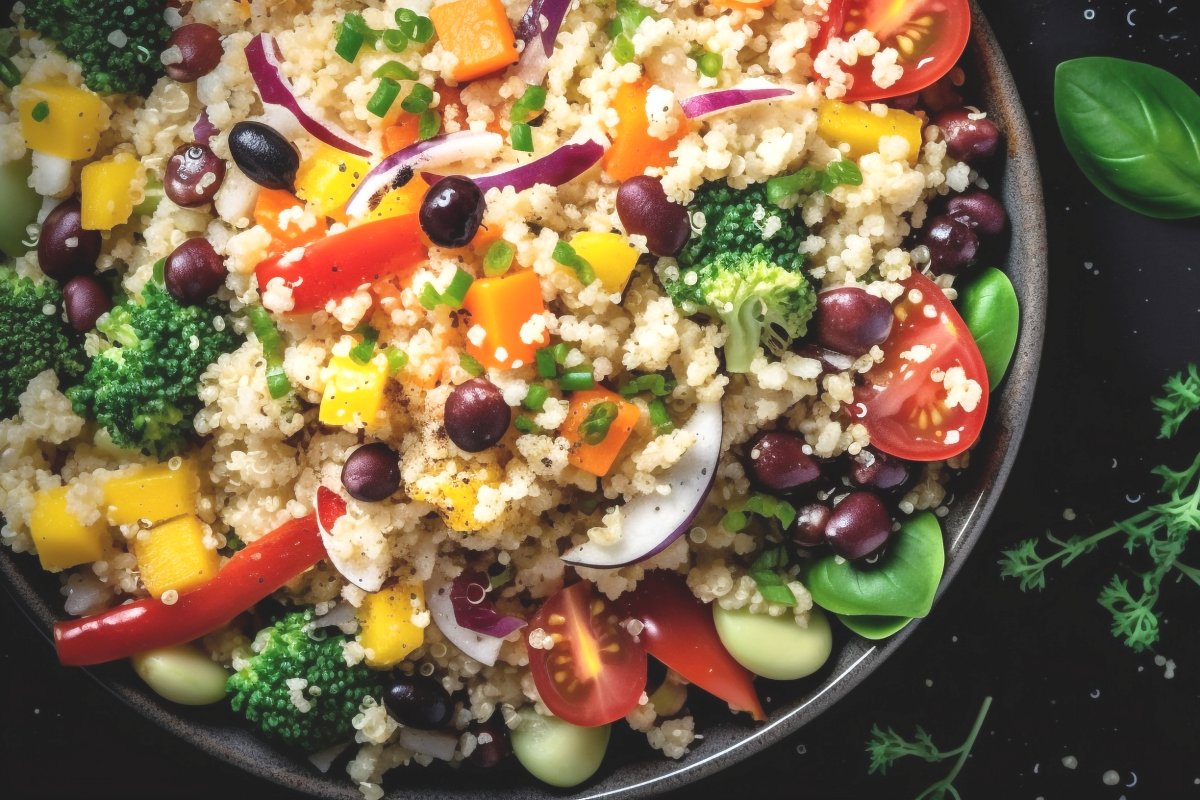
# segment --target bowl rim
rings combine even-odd
[[[1003,189],[1011,220],[1012,235],[1007,270],[1020,299],[1021,319],[1018,346],[1003,386],[992,397],[987,433],[991,440],[984,469],[972,468],[982,482],[955,506],[944,527],[958,531],[948,543],[946,568],[936,596],[941,597],[980,538],[1014,463],[1033,399],[1044,336],[1047,301],[1047,241],[1042,184],[1032,134],[1014,80],[993,31],[976,0],[971,0],[973,23],[970,50],[975,69],[980,73],[988,110],[1007,135],[1008,150]],[[707,739],[728,740],[710,753],[708,746],[695,748],[691,756],[674,763],[664,757],[601,770],[601,777],[573,794],[557,791],[529,782],[510,791],[489,789],[486,796],[520,798],[574,798],[582,800],[644,796],[680,788],[751,756],[803,727],[855,688],[905,642],[922,620],[917,620],[882,643],[868,643],[852,635],[835,656],[838,660],[819,689],[781,709],[764,725],[731,729],[730,721],[716,725],[719,737],[706,730]],[[297,792],[341,800],[360,800],[361,795],[346,775],[317,773],[304,762],[224,720],[211,719],[161,702],[122,664],[85,668],[87,674],[132,710],[197,749],[253,775]],[[57,617],[46,600],[47,590],[36,586],[27,562],[6,549],[0,551],[0,574],[11,597],[49,643],[49,630]],[[477,787],[438,787],[427,793],[416,787],[389,791],[386,797],[479,797]]]

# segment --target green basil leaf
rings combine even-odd
[[[912,621],[912,617],[874,616],[866,615],[858,616],[838,615],[838,619],[851,631],[867,639],[874,641],[885,639],[900,631]]]
[[[1055,111],[1066,146],[1088,179],[1110,199],[1136,212],[1155,218],[1181,219],[1200,215],[1200,95],[1170,73],[1145,64],[1113,58],[1091,57],[1064,62],[1057,68],[1055,84]]]
[[[1019,303],[1013,286],[1007,275],[995,268],[987,268],[959,291],[958,306],[960,313],[974,338],[986,365],[990,387],[994,390],[1006,373],[1016,347],[1020,323]]]
[[[817,605],[836,614],[911,617],[924,617],[929,611],[943,572],[945,559],[941,528],[935,516],[927,511],[906,519],[900,530],[894,533],[882,557],[874,564],[848,562],[829,554],[815,561],[809,568],[803,579]]]

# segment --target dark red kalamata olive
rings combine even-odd
[[[274,129],[263,123],[255,121],[243,121],[235,124],[229,134],[228,145],[234,162],[250,180],[268,189],[281,189],[292,191],[300,162],[299,154],[295,146]]]
[[[982,190],[973,190],[955,196],[947,203],[947,215],[973,227],[978,233],[989,236],[997,236],[1003,232],[1007,224],[1007,215],[1003,205],[999,200]]]
[[[894,317],[891,303],[858,287],[840,287],[820,292],[814,318],[815,336],[819,344],[826,348],[855,357],[861,356],[886,340],[891,331]]]
[[[476,737],[476,746],[469,756],[470,762],[478,767],[487,769],[499,765],[512,751],[507,729],[504,725],[493,720],[471,726],[470,730]]]
[[[217,156],[206,144],[193,143],[183,145],[174,152],[168,163],[163,181],[165,193],[173,202],[182,207],[192,208],[202,206],[212,201],[223,182],[226,172],[226,162]]]
[[[1002,138],[998,127],[987,117],[972,119],[974,113],[962,107],[942,112],[934,119],[934,123],[941,131],[951,157],[967,163],[988,158],[994,155],[998,149]]]
[[[454,704],[451,697],[440,684],[432,679],[417,675],[411,676],[400,675],[387,689],[384,695],[384,702],[390,716],[403,725],[424,730],[431,730],[445,727],[450,721],[454,711]]]
[[[648,176],[637,176],[623,182],[617,192],[616,205],[618,214],[628,234],[646,236],[648,249],[655,255],[662,257],[672,257],[678,254],[687,242],[691,232],[686,208],[668,198],[659,179]]]
[[[888,490],[900,488],[907,482],[910,476],[910,463],[868,447],[851,458],[849,476],[851,482],[857,486]]]
[[[849,370],[853,365],[855,359],[849,355],[812,344],[803,344],[796,348],[796,352],[803,357],[810,358],[821,362],[822,373],[837,373]]]
[[[164,266],[164,281],[168,292],[181,304],[196,305],[211,297],[224,283],[228,273],[223,260],[207,239],[194,238],[184,242],[171,253]]]
[[[94,329],[97,319],[112,308],[112,302],[108,292],[104,285],[94,277],[89,275],[79,275],[70,279],[63,287],[64,306],[69,324],[78,332],[85,333]]]
[[[821,473],[820,466],[805,450],[806,445],[803,438],[795,434],[782,431],[764,432],[751,441],[747,451],[749,471],[754,482],[768,492],[787,493],[811,483],[818,479]]]
[[[341,478],[344,487],[351,496],[359,501],[376,502],[390,498],[399,488],[401,480],[398,453],[382,442],[377,442],[360,446],[350,454],[343,467]]]
[[[857,560],[869,556],[881,548],[890,537],[892,524],[891,516],[882,500],[872,492],[856,491],[847,495],[834,508],[825,528],[826,539],[834,553],[849,560]]]
[[[979,249],[979,240],[973,228],[965,223],[952,217],[943,215],[930,220],[919,239],[929,249],[930,269],[935,275],[956,274],[974,261]]]
[[[427,192],[420,207],[418,219],[422,229],[434,244],[447,248],[460,248],[470,243],[478,231],[486,209],[486,203],[482,192],[476,183],[464,176],[447,176],[435,183]]]
[[[511,421],[511,411],[498,387],[486,379],[475,378],[456,387],[447,399],[444,410],[444,423],[449,438],[461,449],[468,452],[480,452],[494,446],[506,433]]]
[[[792,530],[792,541],[799,546],[807,548],[816,547],[825,543],[825,533],[832,511],[827,505],[820,503],[813,503],[802,506],[797,509],[797,515]]]
[[[221,60],[223,53],[220,33],[210,26],[202,23],[189,23],[174,30],[168,40],[165,57],[173,63],[164,64],[167,75],[176,81],[184,83],[193,82],[215,69]],[[178,53],[170,48],[178,48]]]
[[[891,98],[889,98],[884,101],[889,107],[906,111],[912,111],[916,109],[922,96],[915,92]]]
[[[74,276],[92,272],[101,249],[102,238],[99,231],[83,230],[81,223],[81,206],[77,199],[71,198],[60,203],[47,215],[41,226],[37,249],[39,265],[44,275],[63,283]]]

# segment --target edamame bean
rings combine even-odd
[[[598,769],[604,757],[610,737],[610,725],[591,728],[579,727],[553,717],[544,717],[529,709],[519,711],[520,725],[509,732],[513,751],[518,760],[533,776],[550,785],[562,788],[573,787],[589,779]]]
[[[1000,383],[1008,369],[1016,346],[1020,324],[1020,312],[1017,296],[1009,278],[997,268],[987,268],[959,291],[958,305],[960,313],[975,339],[986,366],[990,385],[993,389]]]
[[[131,659],[135,672],[158,694],[169,701],[184,705],[206,705],[222,701],[225,696],[225,685],[229,675],[225,669],[211,660],[207,654],[188,644],[148,651],[135,655]]]
[[[723,644],[736,661],[757,675],[774,680],[794,680],[812,675],[824,665],[832,652],[832,634],[827,618],[821,610],[814,607],[811,611],[807,628],[800,627],[790,614],[778,617],[752,613],[744,609],[727,610],[714,602],[714,617],[718,634]]]
[[[41,198],[27,183],[32,168],[30,157],[0,164],[0,207],[5,210],[0,216],[0,251],[14,259],[32,249],[21,243],[28,240],[27,227],[36,222],[38,212],[41,206]]]

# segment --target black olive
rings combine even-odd
[[[228,144],[233,160],[246,176],[259,185],[269,189],[294,190],[294,184],[300,161],[299,154],[295,147],[277,131],[261,122],[245,121],[235,124],[229,135]]]
[[[384,698],[384,702],[390,716],[405,726],[425,730],[431,730],[444,727],[450,722],[454,711],[454,703],[450,696],[441,685],[432,679],[414,675],[415,676],[399,676],[393,684],[387,688]]]
[[[426,193],[419,212],[419,221],[422,228],[431,241],[438,246],[449,248],[463,247],[473,239],[479,229],[486,207],[483,195],[477,184],[464,176],[447,176],[435,183]]]
[[[341,477],[343,485],[351,496],[361,501],[372,502],[384,500],[390,497],[399,489],[401,478],[397,453],[387,445],[381,442],[376,442],[358,447],[348,458],[343,467]]]

